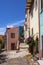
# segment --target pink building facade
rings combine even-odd
[[[9,50],[16,50],[17,48],[17,42],[19,38],[19,28],[15,27],[11,27],[13,28],[8,28],[6,29],[5,38],[6,38],[5,41],[6,42],[5,45],[6,49]]]

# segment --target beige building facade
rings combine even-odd
[[[37,50],[39,51],[39,43],[40,43],[40,6],[39,6],[40,5],[39,2],[40,2],[39,0],[26,0],[26,17],[25,17],[24,30],[25,30],[24,32],[26,33],[23,34],[25,35],[25,40],[26,40],[26,38],[28,38],[29,36],[34,36],[34,39],[37,41]],[[27,37],[26,37],[27,36]]]
[[[30,32],[31,37],[33,35],[35,35],[35,38],[37,34],[39,39],[39,0],[26,0],[26,14],[25,18],[24,29],[26,33],[27,31],[28,36],[27,34],[27,38],[29,35],[29,30]]]
[[[35,35],[35,38],[37,35],[39,39],[39,7],[38,9],[39,5],[38,7],[39,1],[40,0],[34,0],[34,2],[31,9],[30,16],[30,33],[31,37],[33,35]]]

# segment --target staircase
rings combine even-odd
[[[29,46],[25,43],[20,43],[20,50],[23,50],[28,51]]]

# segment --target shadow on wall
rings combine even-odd
[[[7,61],[6,58],[7,60],[6,54],[1,54],[5,51],[0,51],[0,64],[5,63],[3,62],[7,62]]]

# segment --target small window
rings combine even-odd
[[[26,23],[27,22],[27,18],[25,18]]]
[[[11,38],[15,38],[15,33],[11,33]]]
[[[33,35],[33,27],[32,29],[32,37]]]
[[[33,16],[33,10],[32,8],[31,15],[31,19]]]
[[[41,10],[43,10],[43,0],[41,0]]]
[[[31,14],[30,12],[31,15],[31,19],[33,17],[33,13],[34,5],[34,3],[31,9]]]
[[[35,0],[35,10],[37,10],[37,0]]]

